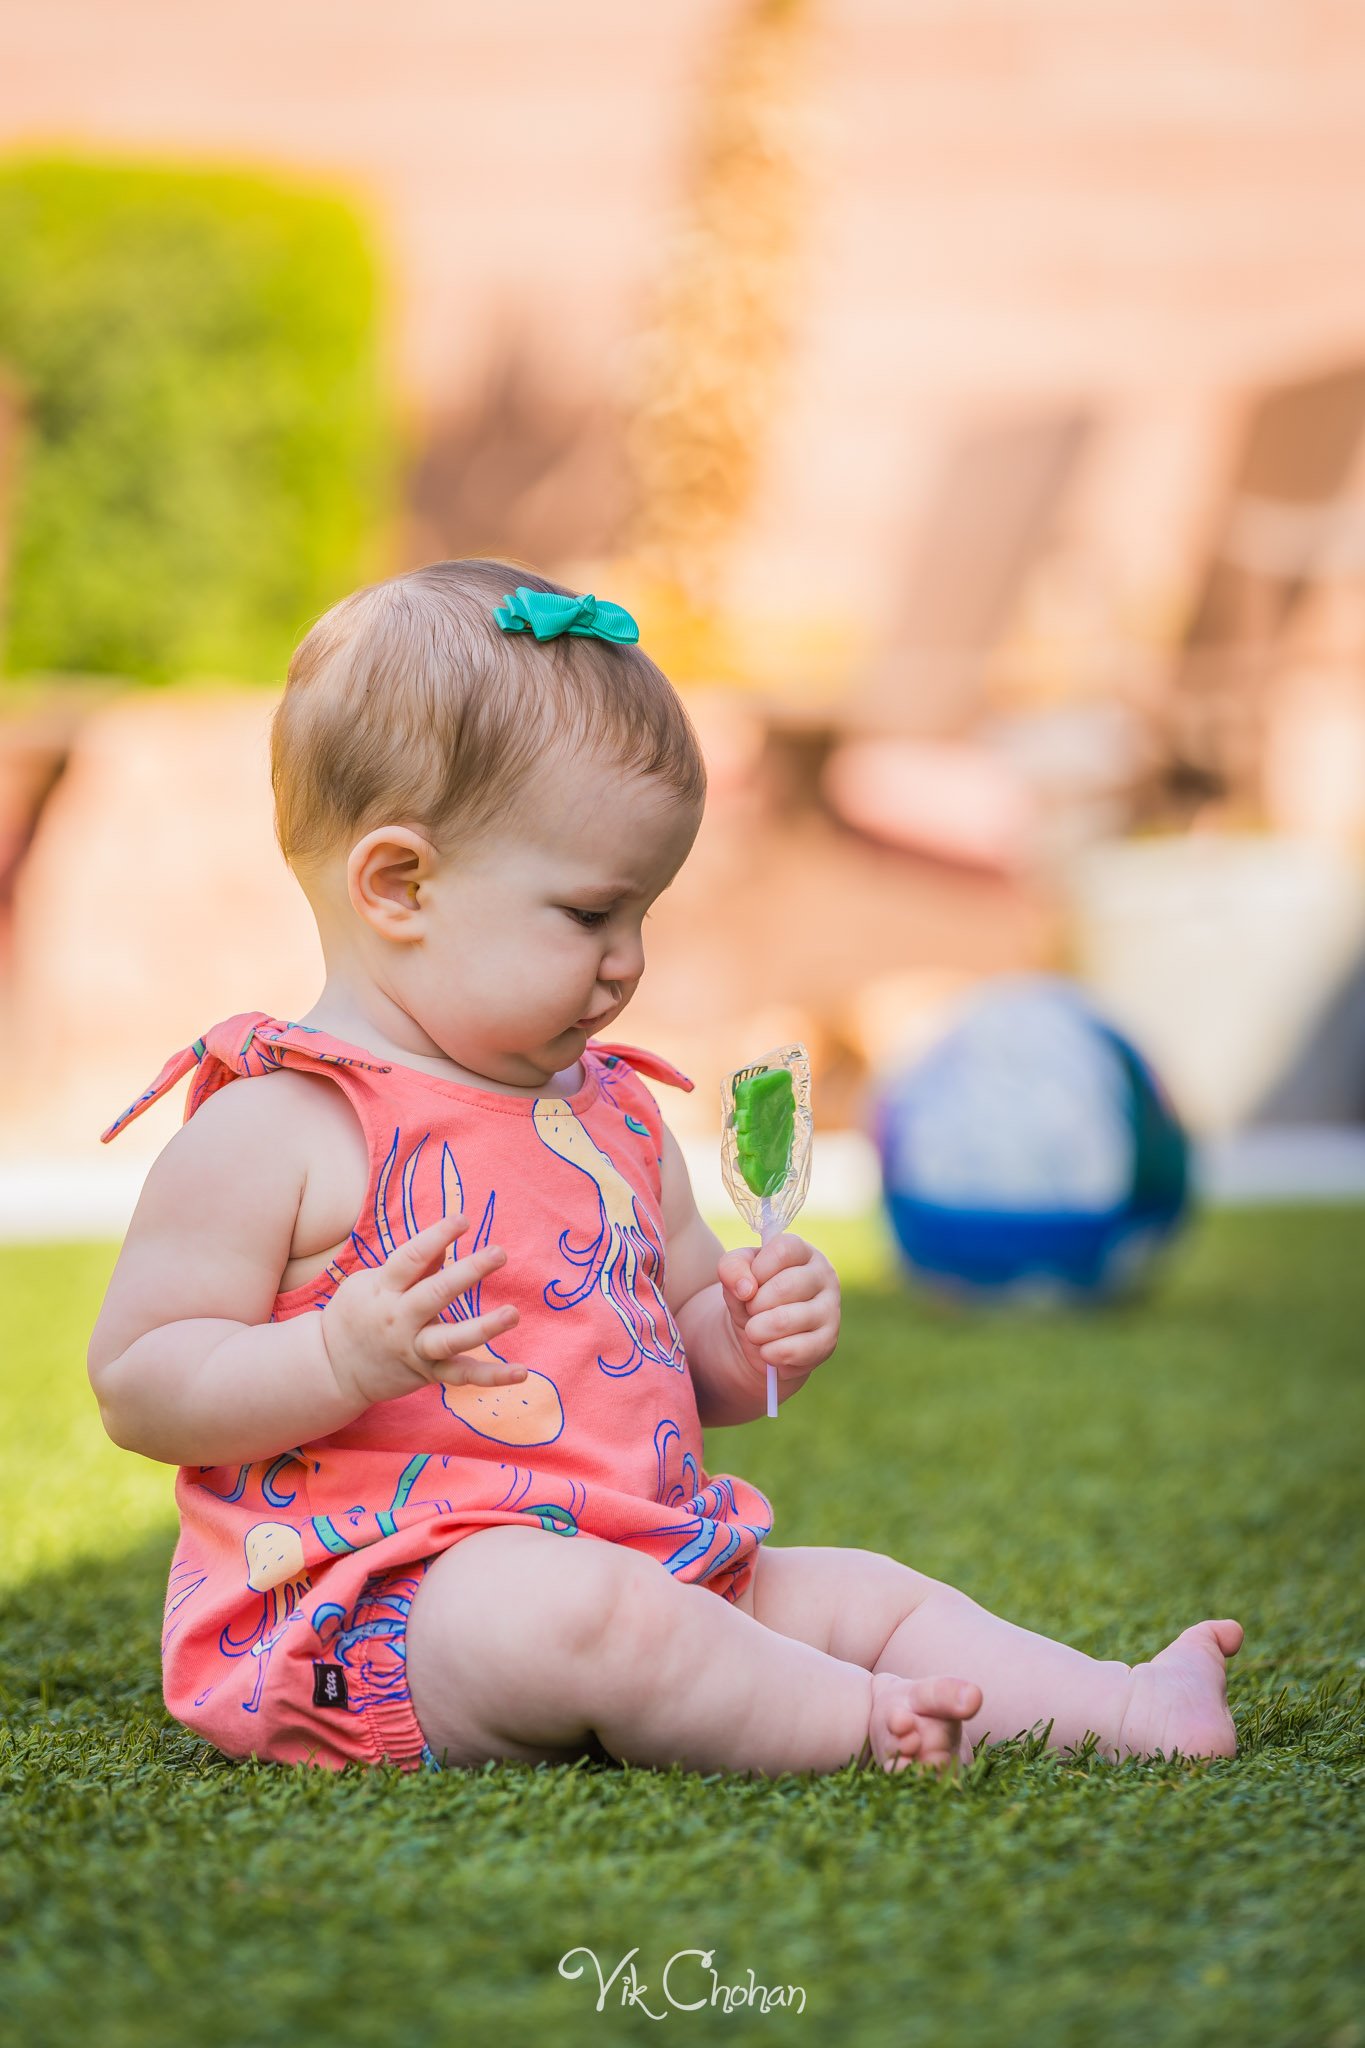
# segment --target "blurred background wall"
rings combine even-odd
[[[0,21],[0,906],[5,1155],[83,1157],[171,1051],[235,1009],[300,1015],[321,986],[312,922],[271,838],[264,735],[292,643],[353,584],[445,555],[498,551],[630,605],[694,711],[712,765],[713,797],[695,857],[652,919],[650,972],[622,1028],[698,1076],[681,1118],[710,1133],[720,1073],[789,1034],[810,1042],[823,1127],[858,1127],[874,1082],[989,978],[1029,968],[1074,973],[1151,1054],[1195,1129],[1359,1124],[1365,1106],[1365,13],[1351,4],[1026,0],[708,0],[457,8],[427,0],[239,5],[228,18],[155,0],[43,0]],[[179,1121],[177,1096],[120,1141],[144,1160]]]

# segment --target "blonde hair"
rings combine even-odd
[[[491,558],[441,561],[355,591],[322,614],[295,650],[269,733],[276,839],[290,868],[311,872],[381,823],[404,823],[424,832],[441,851],[479,837],[513,802],[551,744],[600,748],[630,770],[660,777],[682,801],[701,802],[706,772],[696,735],[678,693],[640,647],[567,634],[541,643],[530,633],[506,633],[494,622],[493,608],[518,585],[563,595],[580,595],[533,572]]]

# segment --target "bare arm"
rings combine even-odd
[[[665,1295],[684,1342],[703,1426],[732,1426],[766,1415],[766,1377],[763,1365],[745,1356],[717,1274],[724,1247],[697,1210],[684,1158],[672,1134],[664,1126],[662,1156],[662,1205],[667,1248]],[[779,1404],[802,1386],[807,1375],[782,1372],[777,1383]]]
[[[279,1092],[289,1081],[275,1076],[237,1081],[206,1100],[152,1163],[89,1344],[87,1366],[106,1432],[121,1447],[170,1464],[206,1465],[254,1462],[341,1427],[367,1405],[341,1392],[324,1344],[321,1314],[309,1311],[275,1325],[267,1321],[289,1253],[306,1170]]]

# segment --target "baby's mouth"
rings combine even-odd
[[[577,1020],[574,1028],[589,1031],[595,1030],[604,1022],[619,1011],[620,1006],[619,989],[614,999],[606,1008],[590,1017],[586,1016]]]

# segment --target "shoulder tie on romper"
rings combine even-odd
[[[233,1014],[169,1056],[151,1083],[100,1135],[100,1143],[107,1143],[196,1066],[200,1070],[187,1095],[184,1122],[203,1100],[234,1076],[266,1072],[282,1064],[278,1054],[263,1050],[283,1042],[312,1058],[335,1065],[351,1065],[382,1073],[393,1071],[391,1064],[362,1058],[359,1054],[338,1054],[307,1042],[310,1037],[331,1037],[311,1027],[250,1012]],[[607,1062],[622,1061],[644,1075],[688,1092],[695,1084],[680,1069],[656,1053],[625,1043],[590,1040],[587,1049]]]

